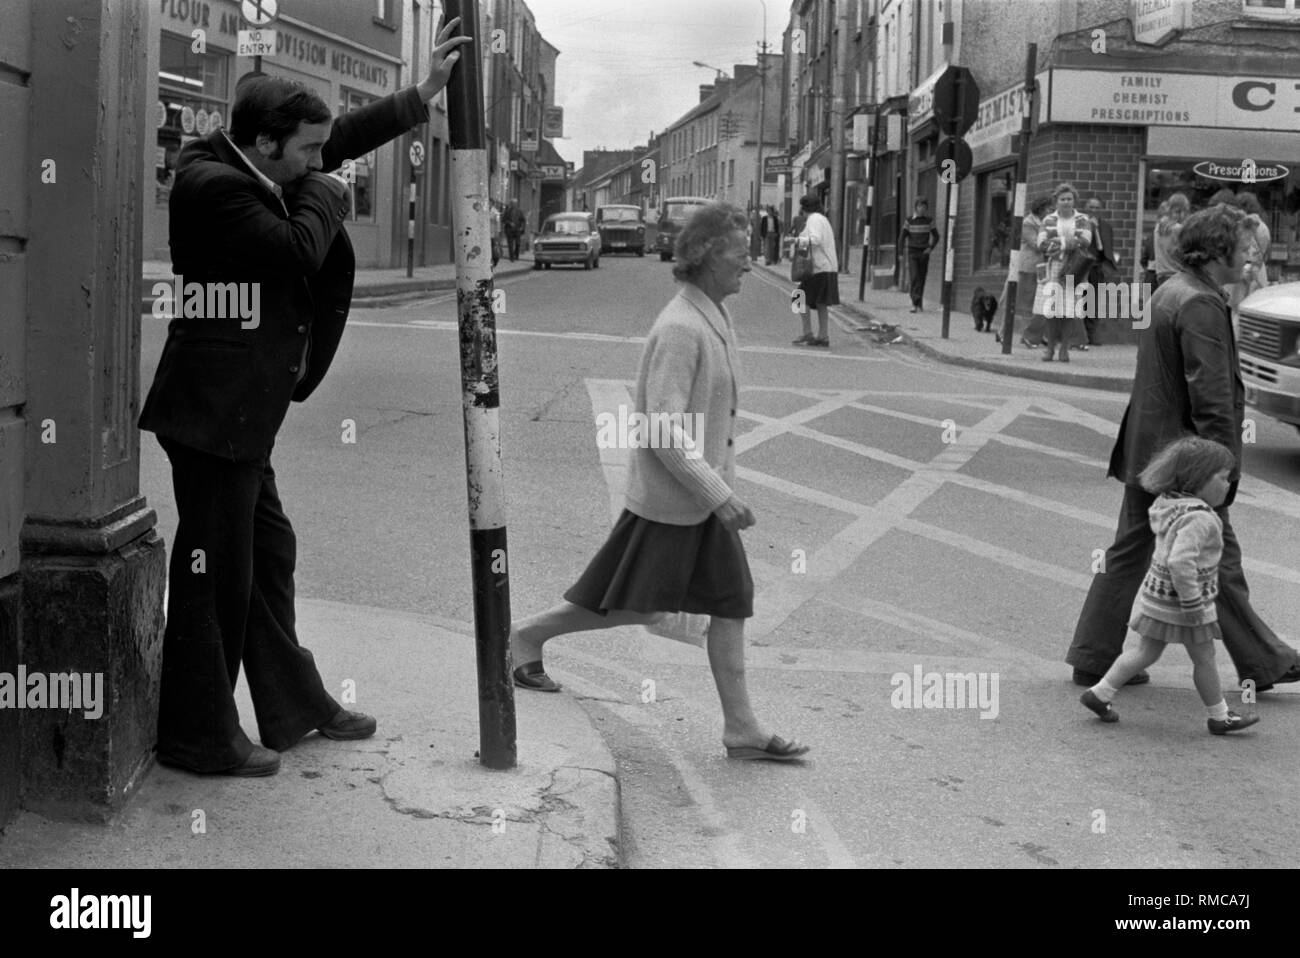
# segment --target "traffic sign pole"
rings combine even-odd
[[[472,37],[472,42],[460,47],[460,60],[452,71],[447,89],[449,138],[451,147],[451,191],[456,200],[453,211],[463,415],[464,420],[480,726],[480,764],[498,770],[516,766],[516,721],[509,646],[510,616],[504,482],[500,442],[498,361],[491,256],[486,134],[481,76],[482,52],[477,0],[445,0],[446,19],[462,18],[456,35]]]
[[[1021,244],[1018,240],[1023,230],[1024,215],[1027,203],[1027,183],[1030,137],[1036,96],[1035,79],[1037,45],[1032,43],[1028,45],[1022,118],[1018,158],[1014,213],[1011,231],[1012,247],[1010,258],[1001,347],[1003,355],[1010,355],[1012,351],[1016,305],[1018,294]]]
[[[418,182],[418,173],[423,161],[424,151],[422,142],[417,138],[418,134],[413,133],[408,153],[410,169],[408,225],[407,278],[413,277],[414,250],[415,240]]]

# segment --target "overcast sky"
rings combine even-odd
[[[646,143],[650,131],[659,132],[698,102],[698,87],[717,76],[713,71],[691,65],[697,60],[732,73],[734,63],[756,63],[758,44],[763,39],[763,4],[755,0],[526,0],[542,36],[561,51],[557,61],[556,104],[565,110],[565,138],[552,141],[561,155],[581,166],[584,149],[625,149]],[[790,0],[766,0],[769,51],[780,52],[781,36],[788,21]]]

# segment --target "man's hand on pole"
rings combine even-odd
[[[459,46],[471,42],[471,38],[462,36],[448,39],[461,21],[461,17],[457,17],[438,29],[436,39],[437,44],[433,50],[430,71],[426,79],[416,86],[422,100],[427,102],[433,99],[447,84],[453,67],[460,57]]]

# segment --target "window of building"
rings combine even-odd
[[[390,27],[395,27],[393,16],[395,0],[375,0],[376,6],[375,21],[384,26]]]
[[[728,187],[735,187],[735,160],[731,159],[729,162],[728,179]]]
[[[352,195],[352,210],[350,220],[354,222],[374,222],[375,216],[376,151],[367,154],[352,161],[353,176],[351,177]],[[337,112],[340,116],[360,107],[376,101],[377,97],[340,87],[340,98]]]
[[[977,175],[976,199],[975,269],[1004,268],[1009,265],[1015,184],[1014,165],[997,168]]]
[[[1248,17],[1272,19],[1300,18],[1300,0],[1242,0],[1242,6],[1243,14]]]
[[[167,206],[179,150],[188,142],[227,125],[228,113],[226,102],[230,56],[214,53],[199,54],[192,52],[190,38],[162,33],[160,40],[159,81],[159,107],[156,119],[156,204]]]

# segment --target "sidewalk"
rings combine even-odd
[[[407,277],[405,267],[390,269],[356,269],[352,304],[355,308],[378,307],[397,303],[433,292],[450,291],[456,289],[456,268],[454,264],[414,267],[413,277]],[[152,284],[158,282],[172,282],[173,276],[170,261],[146,260],[143,264],[142,308],[147,312],[153,308]],[[533,264],[531,252],[520,254],[520,259],[513,263],[504,258],[499,262],[494,274],[498,278],[531,271]]]
[[[312,734],[284,754],[278,775],[261,779],[196,776],[156,765],[121,815],[109,825],[58,823],[25,811],[0,835],[0,868],[41,868],[380,867],[617,868],[619,796],[614,759],[574,697],[516,690],[519,765],[512,771],[489,771],[478,764],[478,710],[474,640],[461,625],[432,617],[318,600],[298,600],[298,628],[315,655],[327,688],[338,698],[348,686],[355,689],[355,708],[375,715],[380,725],[374,739],[337,743]],[[236,693],[245,731],[257,737],[245,682]]]
[[[1137,345],[1105,345],[1087,350],[1070,350],[1070,364],[1042,362],[1043,348],[1029,349],[1015,341],[1010,355],[1003,355],[993,333],[976,333],[967,303],[956,303],[950,313],[949,338],[941,338],[942,308],[938,302],[926,302],[923,313],[911,313],[909,296],[903,291],[866,289],[864,303],[858,300],[861,248],[855,248],[850,254],[850,274],[840,274],[841,313],[849,328],[861,332],[877,331],[867,324],[883,324],[896,327],[904,342],[937,361],[1025,378],[1127,393],[1131,390],[1137,355]],[[753,264],[790,285],[788,260],[770,268],[759,259]],[[1001,325],[1003,304],[999,303],[997,326]]]

